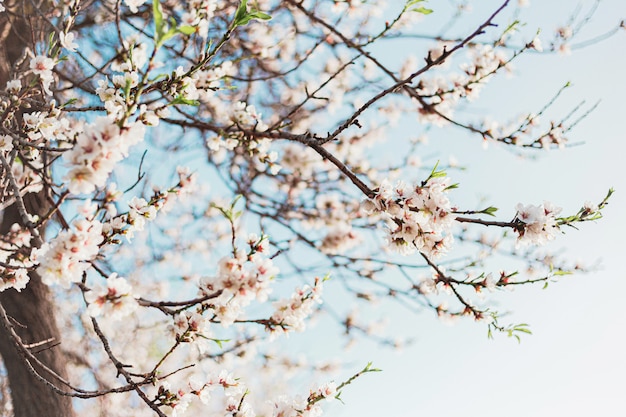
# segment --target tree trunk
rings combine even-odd
[[[24,358],[15,347],[11,335],[0,325],[0,352],[7,370],[14,412],[15,417],[66,417],[73,416],[71,398],[66,396],[60,396],[30,373]],[[19,293],[12,289],[0,293],[0,301],[12,321],[15,330],[25,344],[36,343],[53,338],[57,343],[61,342],[60,333],[55,320],[55,309],[50,291],[41,281],[37,274],[31,273],[28,286]],[[34,2],[19,0],[6,0],[4,4],[8,11],[0,14],[0,89],[4,89],[6,82],[11,79],[11,68],[22,56],[27,46],[32,45],[41,32],[44,20],[32,9]],[[35,354],[41,362],[61,376],[66,379],[65,358],[59,345],[46,349],[55,342],[31,350],[41,352]],[[40,214],[46,211],[45,189],[39,194],[28,194],[24,196],[25,205],[31,214]],[[23,223],[14,204],[3,211],[0,226],[0,233],[6,234],[13,223]],[[59,387],[58,382],[36,364],[32,364],[36,372]]]

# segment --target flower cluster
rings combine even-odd
[[[314,287],[305,286],[296,290],[289,299],[285,299],[272,303],[275,311],[271,317],[273,324],[271,328],[272,331],[280,331],[284,332],[293,331],[303,331],[305,328],[305,321],[312,313],[316,305],[321,303],[321,296],[323,288],[323,280],[316,277]]]
[[[171,411],[171,416],[178,416],[184,413],[195,398],[199,399],[205,405],[210,403],[212,392],[221,386],[226,397],[226,403],[223,415],[235,415],[245,417],[254,417],[255,414],[249,404],[246,402],[244,397],[246,390],[242,383],[239,382],[232,373],[222,369],[221,371],[209,374],[206,378],[206,382],[195,376],[190,377],[185,387],[173,389],[168,381],[161,381],[155,399],[155,403],[160,406],[167,406]]]
[[[175,316],[173,324],[169,328],[175,336],[176,340],[185,343],[189,343],[194,342],[195,347],[202,353],[207,351],[211,336],[210,321],[197,312],[184,311]]]
[[[79,219],[74,222],[71,229],[60,231],[57,236],[37,249],[32,249],[31,258],[34,263],[38,264],[37,271],[40,275],[43,282],[48,285],[58,284],[68,289],[72,283],[81,281],[83,272],[89,268],[87,261],[93,260],[99,252],[99,246],[103,241],[102,224],[96,220]]]
[[[361,241],[360,237],[352,228],[350,224],[343,223],[331,228],[323,239],[320,246],[320,250],[325,253],[332,254],[341,254],[354,247]]]
[[[200,290],[202,295],[206,295],[221,291],[221,293],[211,304],[215,314],[225,328],[230,325],[243,313],[243,308],[255,299],[261,302],[266,300],[270,292],[269,283],[279,271],[271,259],[264,256],[265,248],[263,240],[253,237],[248,239],[252,249],[249,254],[242,251],[237,251],[234,257],[226,257],[221,259],[218,264],[218,270],[216,276],[203,278],[200,282]]]
[[[521,203],[516,206],[517,212],[515,219],[521,224],[516,230],[518,233],[518,244],[531,244],[542,245],[549,241],[554,239],[559,228],[556,216],[560,213],[562,209],[554,205],[546,200],[543,204],[538,206],[530,205],[525,206]]]
[[[410,254],[417,250],[429,256],[436,256],[447,251],[451,245],[453,240],[450,231],[454,218],[448,197],[447,192],[452,186],[448,177],[431,175],[428,180],[417,186],[411,187],[400,181],[392,188],[388,181],[384,181],[378,189],[375,197],[371,200],[366,201],[365,210],[372,212],[382,212],[387,217],[389,232],[388,241],[391,247],[402,254]]]
[[[358,212],[361,207],[357,204],[340,198],[338,194],[332,194],[319,194],[316,199],[316,205],[315,210],[311,212],[310,217],[307,221],[302,223],[307,227],[320,228],[325,226],[326,230],[326,234],[322,239],[319,249],[323,252],[329,254],[342,254],[358,245],[362,241],[362,237],[352,226],[352,220],[358,216]]]
[[[318,387],[312,394],[316,395],[319,397],[327,398],[331,398],[335,396],[337,393],[337,386],[335,382],[328,382]]]
[[[21,194],[32,193],[37,193],[43,189],[43,183],[41,178],[35,171],[28,169],[27,164],[17,159],[11,168],[11,174],[22,191]],[[39,168],[41,164],[39,160],[28,161],[29,166]]]
[[[63,155],[65,160],[71,167],[65,178],[68,183],[68,190],[74,194],[89,193],[94,191],[96,187],[103,187],[116,164],[127,156],[130,147],[143,140],[145,129],[144,125],[140,123],[134,123],[120,128],[114,120],[108,117],[98,117],[93,124],[87,125],[77,138],[75,146]]]
[[[42,86],[46,94],[51,95],[50,87],[54,79],[52,71],[55,65],[55,61],[53,59],[43,55],[38,55],[30,60],[30,68],[33,73],[38,76]]]
[[[129,226],[125,231],[127,239],[131,239],[135,231],[143,231],[145,227],[146,222],[155,220],[158,208],[155,204],[151,204],[143,198],[133,197],[129,203],[129,210],[126,219]]]
[[[207,38],[209,29],[209,20],[212,18],[217,7],[217,0],[193,0],[189,2],[189,11],[182,14],[182,22],[183,24],[195,27],[199,36],[205,39]]]
[[[146,0],[125,0],[125,3],[129,8],[132,13],[136,13],[138,12],[138,8],[144,4]]]
[[[28,269],[34,265],[24,252],[29,250],[31,235],[30,231],[26,228],[20,228],[18,224],[14,224],[9,232],[5,234],[0,242],[0,263],[3,265],[0,268],[0,292],[12,287],[18,291],[25,288],[29,280]]]
[[[276,175],[282,167],[277,161],[279,156],[277,152],[269,149],[272,141],[266,138],[250,137],[239,134],[233,135],[226,137],[222,134],[209,136],[206,141],[206,146],[212,153],[212,157],[215,162],[222,162],[226,156],[227,152],[235,150],[236,153],[249,155],[249,160],[256,171],[263,172],[268,168],[272,175]],[[222,108],[218,117],[227,120],[241,128],[258,132],[266,131],[269,127],[261,120],[261,114],[257,112],[254,105],[249,105],[244,102],[235,102],[229,107],[224,108],[223,102],[220,104]],[[225,110],[229,112],[226,114],[221,114]]]
[[[47,143],[52,141],[61,142],[61,141],[68,142],[73,135],[73,131],[67,118],[61,116],[61,109],[54,108],[49,111],[41,111],[29,113],[25,113],[23,116],[25,131],[30,142],[34,143],[38,143],[42,141]]]
[[[101,316],[109,318],[112,320],[119,320],[132,313],[137,308],[137,304],[132,294],[132,287],[125,278],[117,276],[114,272],[106,279],[106,286],[102,286],[92,289],[85,293],[85,299],[89,305],[87,310],[88,314],[94,317]]]
[[[250,105],[244,102],[240,102],[234,103],[232,110],[232,121],[238,125],[244,127],[251,127],[258,131],[263,131],[267,130],[268,126],[262,121],[260,112],[258,113],[254,105]]]
[[[272,417],[319,417],[323,412],[322,408],[316,403],[310,402],[307,398],[299,397],[292,398],[285,396],[279,396],[273,403]]]

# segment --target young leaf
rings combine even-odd
[[[159,0],[153,0],[153,16],[155,27],[154,33],[154,37],[155,43],[159,43],[162,34],[164,29],[163,15]]]
[[[271,16],[265,13],[258,11],[254,11],[250,13],[247,15],[253,19],[264,20],[271,20]]]
[[[417,6],[419,3],[423,3],[427,1],[428,0],[409,0],[405,5],[404,11],[408,10],[416,12],[426,15],[430,14],[434,11],[425,7]],[[417,7],[412,7],[415,6]]]
[[[177,104],[181,104],[195,106],[199,106],[200,102],[197,100],[193,100],[182,97],[184,96],[179,95],[178,96],[174,98],[170,104],[177,105]]]
[[[233,23],[233,28],[245,25],[252,20],[270,20],[271,16],[256,9],[252,9],[248,13],[247,6],[247,0],[242,0],[235,14],[235,17]]]
[[[480,213],[496,217],[494,213],[498,210],[498,208],[491,206],[481,211]]]
[[[430,14],[434,11],[432,9],[428,9],[423,7],[419,7],[411,9],[411,11],[417,12],[426,15]]]
[[[236,12],[234,20],[234,24],[235,26],[239,26],[241,24],[237,23],[239,22],[244,18],[247,13],[247,0],[242,0]]]
[[[179,32],[185,35],[191,35],[196,32],[196,28],[192,26],[186,25],[184,25],[177,28],[178,32]]]

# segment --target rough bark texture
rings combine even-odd
[[[10,335],[0,326],[0,350],[8,375],[15,417],[33,417],[37,416],[56,417],[73,416],[71,398],[58,395],[31,374],[23,358],[16,349]],[[35,343],[52,338],[61,343],[60,333],[55,321],[55,310],[50,292],[36,274],[32,274],[29,285],[20,293],[11,289],[0,294],[0,301],[13,321],[15,329],[25,344]],[[4,2],[8,12],[0,13],[0,88],[4,88],[7,81],[11,79],[11,68],[23,56],[25,49],[33,44],[40,32],[43,19],[39,17],[33,8],[36,2],[27,0],[9,0]],[[61,376],[66,377],[64,356],[59,345],[45,350],[47,344],[32,351],[43,350],[36,355],[42,362]],[[45,212],[46,206],[44,195],[45,190],[39,194],[27,194],[24,198],[27,209],[32,214],[39,214]],[[4,211],[0,225],[0,233],[5,234],[13,223],[22,223],[15,204]],[[39,374],[59,386],[48,374],[35,364],[32,365]]]

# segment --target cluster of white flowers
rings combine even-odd
[[[30,141],[35,142],[43,141],[48,142],[54,141],[59,142],[68,142],[73,135],[73,131],[67,118],[61,116],[61,112],[59,108],[54,108],[48,112],[46,111],[26,113],[23,116],[25,131]]]
[[[361,240],[360,236],[355,232],[350,224],[346,223],[342,224],[339,224],[331,228],[323,239],[320,246],[320,250],[325,253],[332,254],[341,254],[358,245]]]
[[[567,138],[565,136],[565,127],[561,124],[556,125],[552,125],[548,133],[540,138],[539,141],[543,148],[547,150],[554,146],[558,147],[560,149],[564,149],[567,142]]]
[[[556,29],[556,45],[552,45],[553,49],[556,46],[557,51],[563,55],[567,55],[571,54],[571,47],[570,45],[571,39],[574,35],[574,31],[573,27],[568,25],[569,26],[563,26]]]
[[[436,109],[437,113],[430,108],[422,107],[419,114],[421,120],[439,126],[449,123],[436,113],[442,114],[451,118],[455,109],[462,98],[470,100],[477,99],[481,91],[496,70],[502,67],[510,71],[511,65],[507,61],[507,57],[499,50],[490,45],[481,45],[469,47],[469,61],[460,65],[461,73],[455,72],[444,75],[436,75],[432,77],[421,78],[416,91],[421,97],[428,97],[429,103]],[[450,44],[441,43],[429,51],[431,59],[436,60],[443,54],[444,48],[450,49]],[[408,76],[418,68],[418,61],[412,58],[405,65],[403,75]]]
[[[29,193],[35,193],[41,191],[43,188],[43,182],[40,176],[33,170],[28,168],[21,160],[17,160],[11,167],[11,173],[19,187],[22,194]],[[27,163],[34,168],[41,168],[42,164],[39,158],[39,152],[35,148],[31,148],[32,152],[28,155],[31,159]]]
[[[232,61],[225,61],[219,65],[206,69],[195,72],[192,76],[192,79],[195,83],[195,88],[198,92],[198,99],[202,102],[210,102],[215,101],[216,103],[222,100],[215,100],[216,98],[214,92],[222,88],[223,81],[225,78],[236,74],[237,68],[233,65]]]
[[[254,300],[265,302],[271,290],[269,286],[270,282],[279,271],[270,258],[264,256],[266,250],[264,240],[252,235],[248,240],[253,248],[249,254],[239,250],[234,257],[226,257],[221,259],[218,264],[218,270],[216,276],[203,278],[199,284],[201,293],[206,295],[221,291],[220,295],[215,299],[211,300],[211,306],[223,326],[228,327],[242,315],[244,307]]]
[[[371,212],[381,212],[385,214],[389,230],[388,244],[395,250],[403,254],[410,254],[417,250],[431,257],[435,257],[447,251],[451,245],[453,240],[450,230],[455,219],[446,193],[451,186],[449,178],[440,176],[430,177],[426,182],[414,187],[410,187],[400,180],[393,188],[387,180],[382,182],[374,199],[365,201],[365,210]]]
[[[335,394],[336,388],[333,383],[322,386],[317,390],[311,392],[311,396],[309,398],[297,397],[292,398],[282,395],[273,401],[272,417],[320,417],[323,413],[322,407],[316,402],[309,400],[313,398],[321,396],[325,399],[333,398]]]
[[[5,155],[9,153],[13,148],[13,144],[12,137],[8,135],[0,135],[0,152],[3,152]]]
[[[129,227],[125,229],[125,234],[128,240],[132,238],[135,231],[143,231],[147,221],[155,220],[158,208],[155,204],[150,204],[143,198],[133,197],[129,203],[129,210],[125,220]]]
[[[58,284],[68,289],[72,283],[81,281],[83,272],[87,270],[90,265],[87,261],[93,260],[99,252],[99,246],[103,241],[102,224],[96,220],[79,219],[73,222],[71,229],[60,231],[57,236],[37,249],[33,249],[31,256],[32,261],[38,265],[37,271],[46,285]]]
[[[466,73],[469,78],[468,81],[481,85],[491,77],[497,68],[507,65],[507,58],[502,51],[496,49],[490,45],[481,45],[470,49],[472,61],[471,63],[461,65],[461,69]]]
[[[0,292],[12,287],[18,291],[25,288],[30,279],[28,275],[28,269],[34,266],[32,262],[23,252],[29,250],[31,237],[30,231],[26,228],[21,228],[18,224],[14,224],[9,232],[0,241],[0,261],[4,266],[0,268]]]
[[[258,113],[254,105],[250,105],[244,102],[240,101],[233,104],[231,116],[233,122],[242,127],[249,128],[253,128],[257,131],[265,131],[268,127],[262,120],[260,112]]]
[[[71,167],[65,178],[68,184],[69,191],[74,194],[89,193],[94,191],[98,187],[103,187],[116,164],[128,155],[129,148],[144,139],[145,127],[140,123],[134,123],[120,128],[116,122],[111,117],[99,117],[91,124],[85,126],[82,132],[78,134],[75,146],[69,151],[64,154],[64,159]]]
[[[78,45],[75,41],[76,37],[76,35],[74,32],[70,32],[66,33],[62,32],[60,33],[59,34],[59,39],[61,46],[70,52],[76,52]]]
[[[251,161],[255,170],[259,172],[265,172],[267,168],[272,175],[278,174],[283,167],[276,162],[278,159],[278,152],[270,150],[271,141],[267,139],[240,140],[232,138],[225,139],[217,135],[207,137],[206,144],[207,148],[212,152],[212,159],[217,163],[221,162],[226,158],[227,151],[231,151],[239,146],[243,147],[248,154],[252,156]],[[238,158],[242,158],[240,155]],[[242,160],[242,164],[245,162]]]
[[[138,8],[143,5],[146,1],[147,0],[124,0],[124,2],[129,8],[132,13],[136,13],[138,12]]]
[[[199,187],[197,183],[197,175],[191,171],[190,167],[178,166],[176,170],[179,178],[179,183],[176,192],[177,195],[182,196],[193,194],[194,192],[198,191]]]
[[[155,220],[158,212],[167,208],[176,196],[184,196],[192,192],[196,189],[196,178],[194,173],[191,173],[189,169],[184,167],[178,167],[177,172],[179,179],[179,183],[166,191],[161,191],[157,188],[154,188],[154,193],[149,201],[141,197],[133,197],[128,203],[129,208],[127,213],[118,215],[115,203],[119,199],[122,194],[117,188],[116,183],[110,183],[107,188],[103,203],[103,208],[106,212],[105,219],[103,223],[103,232],[108,238],[112,238],[117,234],[125,236],[128,242],[132,241],[135,232],[144,230],[147,222],[151,222]]]
[[[321,303],[321,296],[323,288],[323,279],[316,278],[313,288],[307,285],[301,288],[296,289],[289,299],[285,299],[272,303],[275,310],[271,318],[275,326],[270,330],[281,332],[297,331],[300,332],[305,329],[305,321],[311,314],[314,310],[315,306]]]
[[[177,314],[170,329],[178,341],[187,343],[195,341],[200,342],[206,341],[211,336],[210,325],[210,321],[200,314],[196,312],[184,311]],[[200,351],[202,352],[206,350],[201,342]]]
[[[217,7],[217,0],[192,0],[188,2],[188,11],[183,14],[181,20],[183,24],[195,27],[199,36],[205,39],[208,37],[209,23],[210,19],[212,18]]]
[[[301,186],[297,188],[306,188],[306,181],[310,179],[315,171],[319,168],[322,163],[320,158],[311,150],[297,144],[289,144],[283,148],[281,159],[281,163],[287,171],[291,172],[293,176],[302,177],[304,181],[300,182]],[[289,184],[290,189],[293,185]]]
[[[218,372],[213,372],[206,376],[206,381],[201,379],[197,376],[190,377],[186,385],[177,389],[173,389],[168,381],[162,381],[159,386],[156,396],[156,402],[161,406],[165,406],[169,408],[171,417],[175,417],[183,414],[195,398],[199,399],[203,404],[208,405],[210,402],[212,392],[221,387],[226,397],[225,409],[221,415],[231,416],[254,417],[255,414],[250,405],[245,399],[246,388],[232,373],[226,370],[222,370]]]
[[[228,152],[234,150],[238,146],[239,142],[237,139],[231,138],[224,138],[218,135],[212,135],[207,138],[205,142],[206,146],[211,152],[212,159],[217,163],[221,163],[226,159]]]
[[[559,229],[559,227],[556,216],[560,213],[562,209],[545,200],[543,204],[538,206],[530,205],[525,206],[520,203],[516,206],[517,213],[515,219],[521,223],[520,227],[515,230],[518,232],[518,244],[531,244],[542,245],[549,241],[554,239]]]
[[[355,202],[349,201],[344,201],[338,194],[332,193],[320,194],[316,197],[315,210],[311,211],[307,219],[303,221],[303,226],[317,229],[321,228],[325,228],[325,235],[322,239],[319,248],[322,252],[329,254],[342,254],[356,246],[362,241],[362,237],[352,226],[352,220],[357,217],[361,206]]]
[[[93,317],[102,316],[114,320],[119,320],[129,315],[137,309],[137,304],[133,296],[132,287],[124,277],[118,277],[116,273],[112,273],[106,280],[106,286],[98,286],[85,293],[85,299],[89,305],[86,312]]]
[[[54,79],[52,71],[56,63],[53,59],[43,55],[38,55],[30,60],[30,68],[33,74],[39,76],[39,79],[44,90],[48,95],[52,95],[52,92],[50,91],[50,87]]]
[[[108,79],[99,80],[96,92],[103,103],[106,110],[109,116],[115,119],[121,119],[129,109],[129,103],[133,100],[127,100],[125,95],[130,94],[130,89],[137,86],[139,82],[139,72],[132,70],[124,70],[121,74],[117,74],[112,77],[112,87],[109,83]],[[121,66],[128,67],[124,62]]]
[[[329,382],[319,386],[315,391],[311,392],[314,393],[318,396],[320,396],[324,398],[330,398],[334,397],[337,393],[337,386],[335,382]]]

